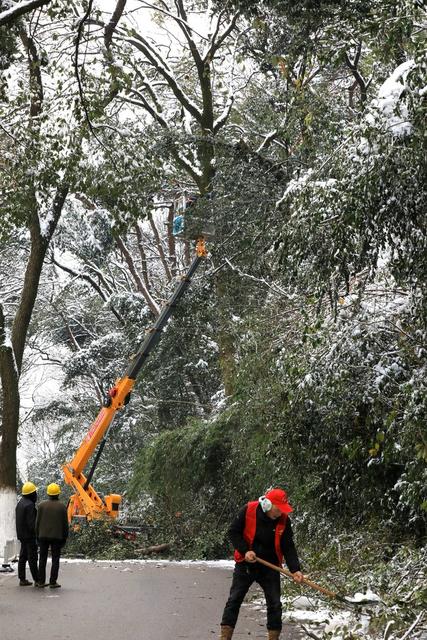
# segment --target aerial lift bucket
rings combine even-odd
[[[175,217],[173,224],[173,235],[177,238],[181,238],[185,240],[191,240],[196,241],[200,238],[210,241],[215,239],[215,230],[213,224],[201,218],[188,213],[180,214]]]
[[[173,235],[188,241],[197,241],[201,238],[207,241],[215,240],[215,226],[205,215],[208,208],[209,197],[201,198],[193,194],[186,198],[185,196],[182,203],[177,207],[175,217],[173,221]]]

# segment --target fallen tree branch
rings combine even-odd
[[[319,636],[307,628],[305,625],[301,624],[301,627],[307,635],[308,636],[314,640],[321,640],[321,636]]]
[[[171,545],[169,543],[165,543],[163,544],[150,546],[145,548],[139,548],[135,550],[139,552],[140,553],[145,554],[158,553],[169,550]]]

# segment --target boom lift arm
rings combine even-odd
[[[71,461],[63,466],[65,482],[71,486],[75,492],[71,497],[68,506],[68,520],[80,518],[91,520],[106,515],[113,518],[117,517],[122,496],[115,494],[106,495],[103,500],[95,490],[91,483],[92,478],[105,444],[108,433],[117,412],[125,406],[128,402],[138,374],[150,353],[160,340],[162,331],[188,286],[200,263],[207,255],[204,238],[199,237],[196,244],[196,254],[187,272],[177,285],[172,295],[163,307],[154,325],[148,332],[138,352],[133,356],[123,377],[118,379],[113,387],[109,391],[102,407],[84,439]],[[85,476],[83,472],[88,462],[99,444],[90,472]]]

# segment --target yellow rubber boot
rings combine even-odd
[[[230,626],[225,625],[221,625],[221,632],[219,638],[219,640],[231,640],[232,636],[233,636],[234,628]]]

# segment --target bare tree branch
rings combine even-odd
[[[173,205],[169,207],[168,211],[167,234],[168,240],[169,258],[171,262],[171,268],[172,276],[175,277],[177,272],[176,242],[173,233],[173,221],[175,213]]]
[[[85,116],[86,121],[90,131],[101,147],[106,147],[96,134],[95,128],[92,123],[90,118],[89,111],[84,94],[79,68],[79,49],[85,23],[90,24],[97,24],[100,26],[105,27],[104,23],[98,21],[94,21],[90,19],[94,0],[89,0],[86,11],[82,18],[78,21],[77,34],[75,41],[74,55],[72,56],[72,60],[79,91],[80,100]],[[118,87],[111,89],[111,90],[103,102],[104,109],[118,93]],[[119,5],[118,5],[115,12],[117,21],[111,29],[110,27],[111,37],[121,15]],[[111,23],[104,28],[107,30]]]
[[[212,60],[216,52],[220,47],[225,40],[235,28],[238,19],[241,14],[239,11],[234,14],[229,24],[217,38],[217,31],[214,35],[211,46],[206,52],[204,57],[204,61]]]
[[[151,211],[148,214],[148,219],[155,238],[156,245],[158,249],[162,264],[164,268],[166,276],[169,282],[171,281],[172,277],[171,273],[164,251],[161,239],[158,230],[156,226]]]
[[[117,0],[116,7],[109,22],[106,26],[104,32],[104,43],[107,50],[110,48],[114,31],[117,26],[125,8],[127,0]]]
[[[81,351],[80,345],[76,339],[67,319],[63,313],[59,309],[52,305],[63,321],[70,339],[75,351]],[[93,384],[97,398],[100,404],[102,404],[103,398],[103,394],[101,386],[95,377],[94,374],[90,373],[89,376]]]
[[[93,289],[97,292],[104,302],[108,302],[108,298],[105,294],[102,289],[94,279],[90,275],[83,272],[79,272],[74,270],[70,267],[60,263],[57,258],[56,259],[52,251],[51,259],[52,263],[62,270],[76,278],[82,279],[89,283]],[[121,324],[125,324],[124,319],[114,307],[113,305],[109,305],[112,312]]]
[[[202,39],[207,39],[195,29],[188,24],[187,20],[173,14],[169,9],[166,3],[162,0],[160,0],[161,4],[165,8],[163,9],[157,5],[147,2],[141,2],[141,5],[146,7],[160,12],[170,17],[178,23],[184,25],[187,30],[196,34]]]
[[[134,33],[132,38],[124,37],[123,39],[143,53],[146,58],[161,76],[165,79],[175,96],[182,105],[198,122],[202,122],[202,113],[195,103],[188,97],[177,81],[173,73],[155,47],[139,34]]]
[[[118,245],[126,262],[133,277],[135,283],[137,287],[138,292],[142,294],[148,305],[153,314],[157,317],[160,311],[157,304],[145,286],[140,277],[135,266],[133,259],[127,247],[122,239],[118,236],[116,239]]]
[[[151,287],[148,277],[148,272],[146,255],[143,242],[143,237],[141,227],[139,222],[136,222],[134,226],[136,234],[137,239],[137,243],[140,256],[142,270],[142,274],[145,285],[148,291],[150,291]]]

